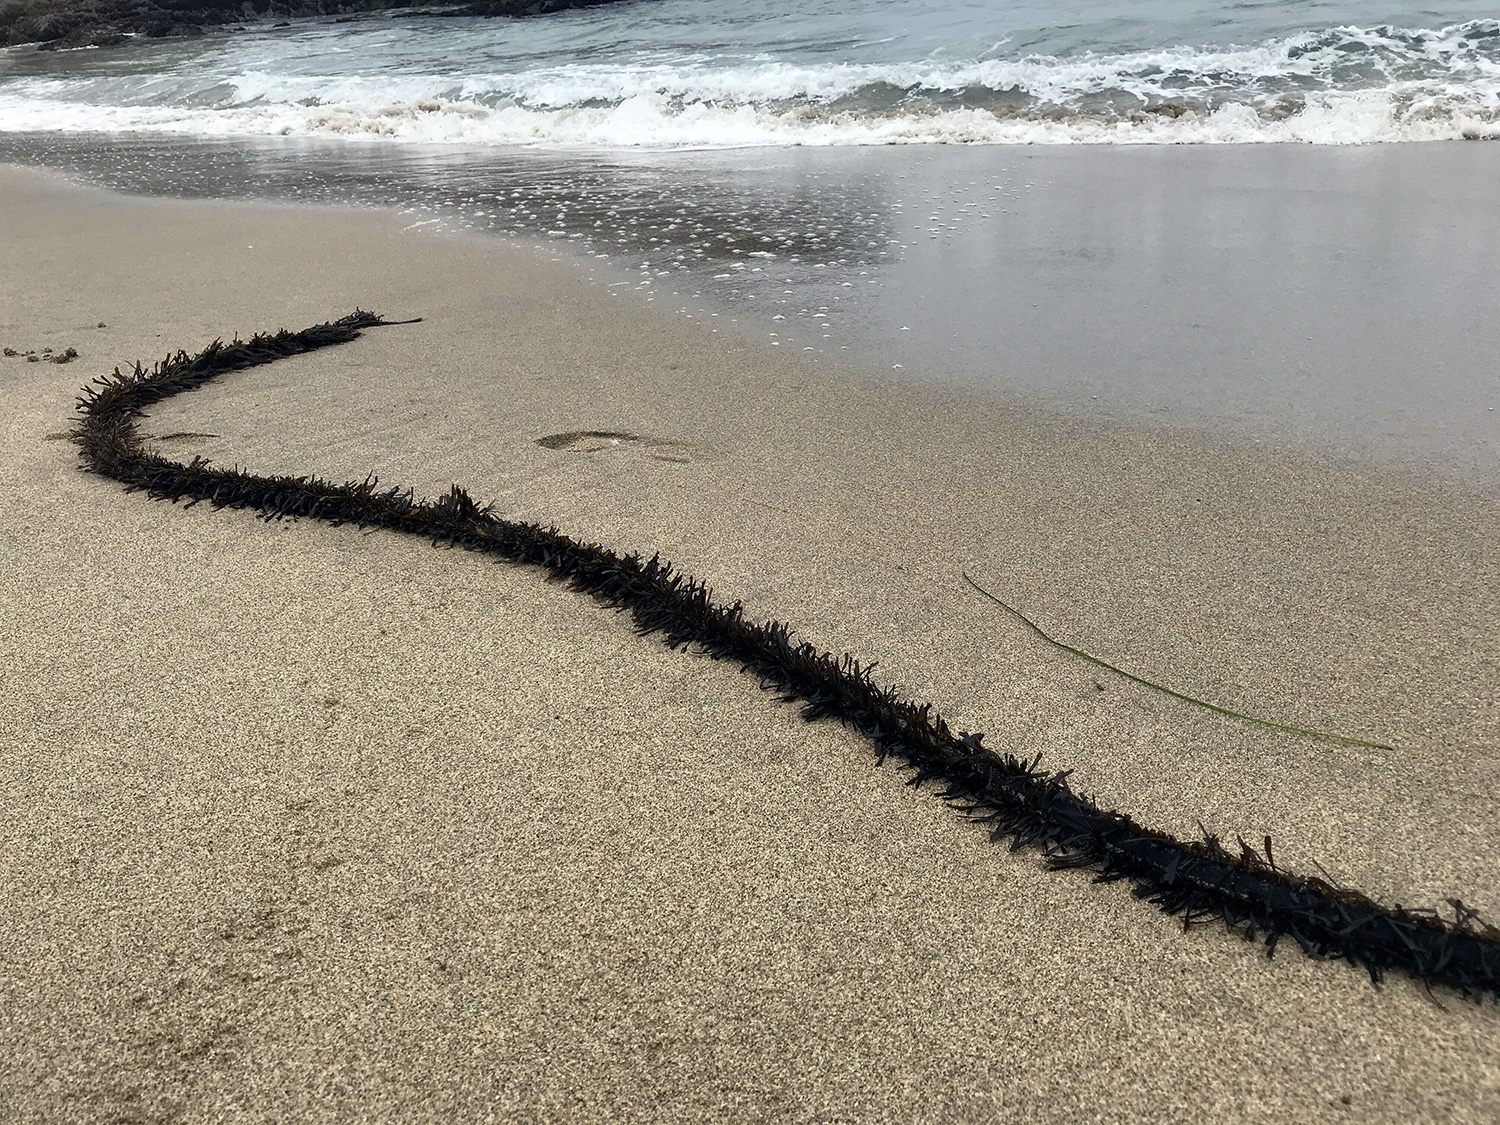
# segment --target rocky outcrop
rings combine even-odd
[[[119,45],[131,40],[202,35],[209,31],[234,31],[250,21],[328,16],[351,18],[380,13],[390,16],[429,15],[495,17],[523,17],[614,2],[619,0],[476,0],[470,4],[412,5],[404,0],[0,0],[0,45],[36,44],[43,49]]]

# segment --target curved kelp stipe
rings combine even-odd
[[[73,432],[88,468],[160,499],[255,510],[268,519],[316,517],[333,523],[385,528],[535,566],[631,614],[640,633],[660,633],[671,648],[695,644],[716,658],[736,661],[788,701],[800,701],[807,720],[834,718],[870,738],[879,762],[892,756],[912,770],[912,786],[935,780],[946,800],[989,829],[993,840],[1042,850],[1049,867],[1092,869],[1097,883],[1128,879],[1135,895],[1183,918],[1185,927],[1214,917],[1273,953],[1279,939],[1290,938],[1312,957],[1344,959],[1367,970],[1373,982],[1392,969],[1477,999],[1500,996],[1500,932],[1455,898],[1450,922],[1427,910],[1382,907],[1361,893],[1277,867],[1266,837],[1263,856],[1242,840],[1233,855],[1212,835],[1189,843],[1139,825],[1123,813],[1100,808],[1069,788],[1066,775],[985,747],[979,734],[952,731],[930,705],[909,701],[871,681],[870,667],[796,641],[785,623],[747,621],[741,604],[718,605],[707,586],[655,556],[624,555],[535,524],[500,519],[456,486],[437,500],[416,500],[410,490],[380,489],[373,477],[359,483],[334,484],[314,477],[265,477],[213,467],[200,457],[181,465],[149,450],[135,424],[144,409],[175,394],[199,388],[219,375],[355,339],[363,329],[392,322],[358,310],[350,316],[305,330],[212,344],[196,357],[180,352],[155,367],[101,379],[80,398],[81,421]]]

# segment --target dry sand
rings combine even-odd
[[[388,535],[153,503],[80,471],[64,432],[79,385],[119,364],[236,331],[312,324],[360,306],[427,320],[241,375],[162,407],[145,424],[168,451],[256,468],[403,481],[429,493],[457,480],[507,514],[676,560],[758,615],[784,617],[822,647],[851,650],[991,744],[1073,769],[1076,786],[1158,828],[1274,836],[1280,862],[1328,870],[1384,900],[1436,905],[1453,893],[1499,917],[1500,514],[1495,493],[1164,431],[1096,426],[809,362],[671,317],[528,251],[424,233],[387,214],[127,199],[0,169],[0,344],[79,350],[72,365],[0,360],[0,605],[6,723],[0,729],[0,1117],[7,1121],[1492,1121],[1500,1117],[1500,1011],[1284,950],[1273,960],[1215,926],[1190,931],[1128,894],[1000,848],[837,726],[806,724],[733,668],[635,636],[625,620],[535,574]],[[1073,643],[1180,688],[1271,716],[1394,743],[1393,754],[1260,730],[1157,696],[1049,648],[962,584],[965,569]],[[584,429],[626,431],[644,440],[548,449],[535,439]]]

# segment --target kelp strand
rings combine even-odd
[[[375,477],[339,485],[314,477],[264,477],[214,466],[200,457],[182,465],[150,450],[135,422],[147,408],[176,394],[197,389],[220,375],[356,339],[362,329],[395,322],[358,310],[347,317],[294,333],[259,334],[247,341],[214,342],[195,357],[179,351],[148,371],[140,367],[97,380],[79,398],[80,420],[72,432],[87,468],[159,499],[254,510],[266,519],[317,518],[331,523],[386,528],[539,568],[631,616],[638,633],[660,634],[670,648],[694,644],[715,658],[735,661],[787,701],[800,702],[806,720],[834,718],[870,739],[878,762],[892,757],[911,771],[910,784],[937,783],[941,797],[1013,849],[1037,848],[1051,869],[1092,869],[1095,882],[1129,881],[1134,895],[1182,918],[1186,927],[1216,918],[1249,940],[1263,940],[1268,955],[1286,938],[1315,958],[1340,958],[1362,967],[1377,984],[1385,972],[1397,971],[1475,999],[1500,998],[1500,932],[1455,898],[1451,922],[1428,910],[1381,906],[1360,892],[1276,866],[1267,836],[1261,853],[1240,838],[1236,855],[1206,831],[1201,841],[1184,841],[1140,825],[1121,812],[1100,808],[1068,786],[1068,775],[984,746],[982,734],[952,731],[930,704],[910,701],[872,681],[869,667],[848,654],[837,656],[795,639],[786,623],[748,621],[741,604],[715,603],[708,586],[654,555],[649,559],[574,540],[553,528],[497,517],[457,486],[435,500],[418,500],[410,489],[380,488]]]

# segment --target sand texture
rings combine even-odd
[[[1436,906],[1452,894],[1500,919],[1500,557],[1495,492],[1158,430],[1095,425],[814,363],[617,296],[576,267],[494,244],[436,236],[389,214],[127,199],[0,169],[0,345],[80,353],[69,364],[0,359],[0,657],[7,722],[0,726],[0,1117],[7,1121],[1494,1121],[1500,1114],[1500,1010],[1281,950],[1274,960],[1215,926],[1191,931],[1114,887],[1007,852],[835,725],[806,723],[735,669],[634,635],[627,620],[535,574],[383,533],[154,503],[80,471],[65,433],[79,386],[116,365],[239,331],[305,326],[362,307],[425,321],[243,374],[159,407],[143,425],[171,456],[442,489],[455,480],[500,511],[618,547],[660,553],[826,648],[852,651],[998,748],[1040,754],[1084,792],[1176,834],[1273,835],[1280,863],[1330,873],[1384,901]],[[1271,717],[1394,744],[1396,753],[1276,734],[1160,697],[1048,647],[961,582],[965,570],[1065,639],[1174,687]]]

